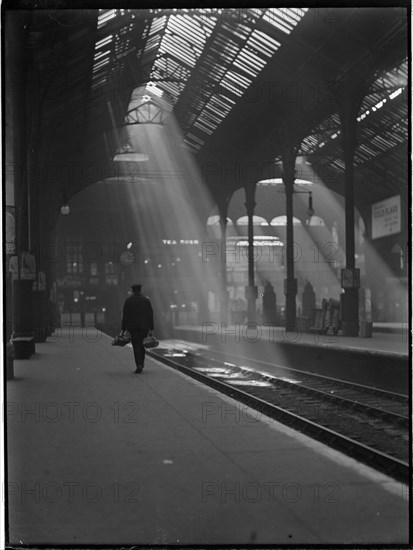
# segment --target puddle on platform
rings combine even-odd
[[[270,387],[274,386],[271,383],[263,381],[253,380],[236,380],[229,378],[223,378],[222,381],[227,382],[232,385],[245,386],[266,387]]]
[[[210,372],[211,376],[213,374],[222,373],[220,374],[226,373],[228,369],[217,367],[193,367],[193,370],[200,371],[198,372],[203,372],[209,374]]]

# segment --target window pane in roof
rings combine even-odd
[[[109,63],[109,59],[107,58],[104,59],[96,64],[93,69],[93,72],[95,72],[100,68]]]
[[[176,36],[165,35],[163,39],[159,48],[159,52],[167,54],[168,52],[172,52],[174,56],[178,59],[183,60],[191,67],[195,66],[196,61],[196,57],[194,52],[183,40]]]
[[[264,33],[258,30],[254,30],[248,42],[249,46],[258,50],[259,52],[264,53],[269,57],[273,55],[278,48],[282,45],[276,40]]]
[[[276,8],[268,8],[263,15],[263,19],[272,25],[276,27],[285,33],[290,34],[294,26],[284,17],[284,9]]]
[[[96,42],[95,49],[98,49],[106,45],[112,41],[113,39],[113,35],[111,34]]]
[[[182,126],[188,129],[196,123],[202,132],[215,128],[225,117],[251,84],[280,46],[279,42],[265,33],[253,28],[253,23],[265,15],[282,26],[282,30],[286,34],[292,30],[307,10],[293,9],[269,9],[259,8],[223,10],[226,16],[225,21],[218,10],[211,8],[203,10],[177,10],[175,14],[154,18],[150,26],[149,37],[145,49],[145,62],[153,68],[147,71],[161,90],[166,91],[172,95],[174,103],[178,102],[181,95],[185,91],[192,69],[196,68],[198,83],[193,83],[192,89],[186,91],[186,100],[190,102],[192,112],[183,115]],[[207,52],[203,52],[207,39],[216,27],[219,19],[220,25],[217,33]],[[149,10],[154,13],[161,14],[161,10]],[[204,142],[194,142],[192,137],[193,144],[200,145]],[[196,93],[201,97],[194,101]],[[124,46],[124,52],[130,47]],[[180,80],[182,84],[173,80]]]
[[[243,95],[243,90],[242,92],[239,88],[232,85],[222,80],[221,85],[222,86],[230,91],[237,96],[240,97]]]
[[[212,129],[207,127],[198,120],[194,123],[194,126],[200,130],[208,135],[210,135],[213,133],[214,129],[213,127]]]
[[[247,65],[250,70],[254,75],[254,76],[258,75],[266,64],[266,62],[261,60],[258,56],[256,56],[249,51],[243,50],[234,62],[234,66],[235,65],[242,68],[244,64]]]
[[[110,54],[110,50],[105,50],[107,51],[100,52],[95,54],[94,59],[95,61],[101,58],[102,57],[108,56]]]
[[[149,34],[151,36],[156,33],[159,33],[164,28],[167,19],[165,15],[162,17],[153,19],[150,29]]]
[[[188,133],[187,138],[192,141],[198,144],[203,145],[204,143],[205,142],[201,139],[197,137],[191,133]]]
[[[254,70],[251,65],[246,63],[246,62],[243,63],[242,61],[237,59],[238,60],[235,60],[233,65],[238,69],[243,72],[247,75],[253,79],[258,75],[260,71],[258,70]]]
[[[204,109],[205,116],[214,123],[218,124],[221,122],[222,118],[222,113],[218,111],[214,111],[214,113],[211,109],[211,105],[209,103]],[[201,117],[202,115],[204,113],[201,113]]]
[[[98,10],[101,12],[99,13],[97,27],[100,28],[106,24],[117,15],[117,11],[116,9],[113,9],[109,10]]]
[[[235,84],[245,89],[251,84],[252,80],[250,80],[244,77],[233,71],[228,71],[226,75],[224,80],[233,82]]]

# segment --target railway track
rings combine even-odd
[[[230,356],[212,350],[196,352],[158,348],[149,353],[156,359],[228,395],[258,411],[345,453],[403,482],[409,482],[409,402],[407,396],[286,367],[236,356]]]

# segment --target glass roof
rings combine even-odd
[[[355,166],[361,165],[405,142],[408,136],[408,128],[407,103],[406,99],[408,71],[407,59],[401,64],[379,76],[372,85],[368,93],[363,100],[358,118],[359,126],[359,140],[355,155]],[[330,165],[336,172],[343,172],[345,168],[341,144],[340,133],[340,122],[339,115],[334,113],[315,128],[313,132],[305,138],[301,146],[300,154],[308,155],[315,154],[323,154],[323,162]]]
[[[183,145],[193,152],[199,151],[207,139],[223,121],[301,20],[309,8],[283,8],[219,9],[210,8],[169,10],[100,9],[97,23],[98,35],[95,47],[92,82],[92,89],[109,84],[111,73],[125,70],[127,60],[141,80],[135,85],[144,85],[151,81],[161,95],[166,93],[169,101],[180,115],[180,124],[185,136]],[[191,109],[185,108],[189,101]]]
[[[97,94],[110,92],[114,82],[125,97],[114,106],[119,122],[124,114],[133,89],[142,86],[169,103],[176,115],[183,133],[183,146],[193,153],[200,151],[206,142],[245,95],[269,62],[290,39],[309,8],[283,8],[197,9],[99,9],[92,73],[92,89]],[[391,152],[408,140],[407,88],[408,70],[407,60],[388,71],[378,75],[363,101],[358,118],[359,141],[355,156],[355,166],[366,166],[369,161]],[[317,159],[337,173],[342,173],[345,169],[341,144],[341,124],[337,111],[317,125],[303,141],[299,154]]]

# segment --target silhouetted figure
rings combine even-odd
[[[144,367],[145,349],[143,345],[143,341],[148,335],[151,336],[154,329],[153,311],[151,303],[149,299],[141,294],[142,284],[135,284],[131,286],[134,295],[127,298],[124,303],[122,319],[122,332],[128,330],[131,336],[131,342],[133,347],[136,366],[135,373],[141,373]]]
[[[307,279],[303,290],[302,297],[302,302],[303,316],[309,318],[311,323],[313,322],[314,311],[316,306],[316,300],[315,293],[311,284]]]
[[[267,281],[264,291],[263,298],[263,322],[267,323],[276,324],[276,295],[274,291],[273,287],[269,281]]]

